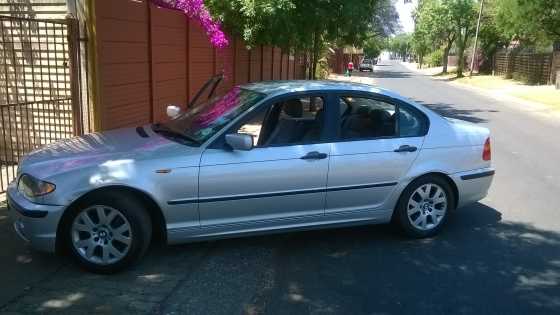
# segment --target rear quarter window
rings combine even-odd
[[[422,113],[418,110],[408,106],[401,105],[399,108],[399,132],[401,137],[418,137],[426,135],[428,127],[428,118]]]

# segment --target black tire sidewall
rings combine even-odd
[[[405,189],[401,195],[395,211],[397,222],[404,233],[415,238],[422,238],[434,236],[440,232],[446,224],[450,214],[450,212],[454,210],[455,200],[455,195],[447,181],[439,176],[432,176],[428,175],[419,178],[410,183]],[[443,189],[447,197],[447,209],[442,220],[438,226],[429,230],[420,230],[413,226],[408,217],[407,208],[409,199],[415,190],[423,185],[432,183],[437,185]]]
[[[80,267],[92,272],[104,274],[111,274],[122,270],[137,261],[146,252],[151,240],[151,220],[144,205],[130,194],[114,193],[104,193],[87,197],[70,210],[69,214],[64,222],[63,231],[67,250]],[[72,239],[71,230],[72,224],[77,215],[87,208],[96,205],[108,206],[115,209],[122,213],[129,222],[131,226],[133,236],[129,250],[125,257],[116,263],[105,265],[96,264],[88,261],[77,252],[72,244]]]

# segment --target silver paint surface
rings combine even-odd
[[[410,182],[422,175],[435,172],[447,175],[455,184],[459,193],[457,206],[463,206],[485,197],[492,181],[492,176],[463,181],[460,176],[492,170],[491,163],[481,159],[484,142],[490,136],[487,129],[465,122],[444,118],[423,106],[389,91],[368,85],[328,81],[272,81],[245,85],[244,87],[268,95],[257,107],[274,97],[294,92],[343,90],[374,93],[406,102],[423,112],[431,123],[426,137],[386,139],[256,148],[249,151],[236,151],[208,148],[211,143],[243,116],[239,117],[199,147],[191,147],[168,140],[153,132],[149,125],[143,126],[149,137],[145,138],[138,135],[134,127],[87,135],[58,142],[29,153],[20,164],[19,172],[56,184],[54,193],[37,198],[29,199],[18,192],[14,181],[7,191],[9,195],[21,208],[48,211],[46,218],[27,218],[15,211],[9,211],[13,221],[25,225],[25,236],[36,249],[54,252],[57,228],[64,213],[77,199],[99,188],[126,187],[144,194],[155,202],[163,214],[169,243],[178,243],[212,238],[324,227],[336,225],[383,223],[389,221],[401,193]],[[323,160],[303,160],[299,158],[312,150],[329,155]],[[393,152],[403,144],[418,147],[416,152]],[[380,185],[376,187],[357,189],[342,189],[354,185]]]

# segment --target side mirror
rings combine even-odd
[[[166,113],[168,117],[172,119],[179,115],[181,111],[180,107],[179,107],[175,105],[168,105],[166,109]]]
[[[253,136],[252,136],[248,134],[236,133],[232,133],[234,134],[226,134],[225,139],[226,142],[232,149],[237,150],[248,151],[252,149],[253,147]]]

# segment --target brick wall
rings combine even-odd
[[[258,46],[248,51],[245,43],[239,39],[232,39],[229,47],[222,50],[214,49],[210,44],[206,35],[197,22],[188,20],[181,12],[160,8],[146,0],[94,0],[95,12],[97,68],[97,113],[99,117],[99,130],[104,130],[128,126],[135,126],[166,119],[165,109],[168,104],[185,106],[207,80],[215,74],[225,71],[226,79],[216,93],[223,94],[234,85],[263,80],[294,78],[304,78],[304,64],[301,55],[294,57],[284,53],[280,48]]]

